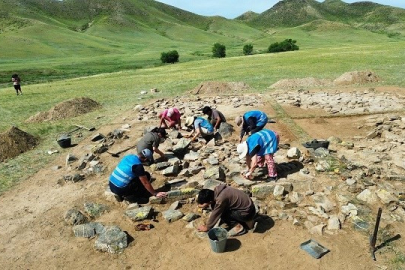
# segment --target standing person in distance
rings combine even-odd
[[[268,121],[268,117],[267,116],[264,112],[260,111],[248,111],[242,116],[238,116],[235,118],[235,122],[237,126],[242,126],[240,134],[240,138],[239,142],[242,142],[242,140],[245,134],[253,134],[263,129],[265,125],[266,125]]]
[[[13,85],[17,95],[21,94],[22,95],[21,85],[20,84],[21,80],[18,75],[19,74],[14,74],[13,73],[12,78]]]

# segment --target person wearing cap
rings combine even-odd
[[[268,172],[268,180],[277,180],[277,172],[273,156],[277,152],[279,141],[279,137],[277,133],[271,130],[264,129],[260,131],[253,134],[249,136],[245,142],[241,143],[237,146],[237,151],[239,155],[239,159],[246,157],[247,170],[242,172],[242,176],[248,179],[252,179],[253,178],[252,174],[257,166],[264,167],[265,164],[267,164]]]
[[[138,143],[137,146],[137,151],[139,155],[143,149],[148,149],[153,152],[159,154],[160,156],[163,160],[167,160],[167,159],[164,153],[158,148],[161,142],[162,143],[167,137],[167,133],[165,129],[163,128],[157,128],[157,127],[145,133],[145,134]],[[155,162],[154,161],[152,157],[151,163]]]
[[[237,126],[242,126],[240,136],[240,141],[238,142],[242,142],[244,135],[249,133],[253,134],[263,129],[265,125],[266,125],[268,121],[268,117],[267,116],[264,112],[260,111],[248,111],[242,116],[238,116],[235,118],[235,122]]]
[[[214,133],[214,129],[210,122],[206,119],[202,117],[188,117],[187,116],[185,125],[193,129],[193,131],[188,135],[185,137],[189,137],[193,138],[191,140],[193,141],[201,135],[207,142],[213,134]]]
[[[181,129],[181,114],[177,108],[168,108],[170,109],[165,109],[163,112],[159,113],[160,122],[159,127],[168,128],[172,128]],[[167,120],[168,124],[166,122]]]
[[[199,193],[197,199],[198,207],[203,209],[211,207],[212,211],[206,225],[200,225],[196,230],[206,232],[215,226],[219,219],[224,222],[233,227],[228,233],[232,236],[240,235],[246,232],[246,230],[253,229],[254,225],[254,218],[256,214],[256,209],[252,200],[244,191],[228,186],[225,184],[220,184],[213,189],[215,190],[207,189],[202,189]]]
[[[131,154],[124,156],[110,176],[109,183],[110,190],[115,194],[118,201],[121,201],[127,197],[132,196],[139,198],[144,198],[149,197],[152,195],[158,197],[167,197],[167,192],[157,192],[152,186],[150,182],[151,180],[151,175],[144,170],[142,163],[153,158],[152,152],[148,149],[144,149],[141,153],[137,155]]]
[[[220,126],[222,122],[226,122],[226,119],[223,114],[219,111],[208,106],[205,106],[202,111],[203,113],[204,114],[208,116],[208,121],[213,125],[214,129],[214,131],[218,129]]]

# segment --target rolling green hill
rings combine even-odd
[[[380,84],[404,87],[405,51],[405,30],[404,10],[364,2],[346,4],[338,0],[328,0],[322,3],[310,0],[284,0],[262,14],[246,13],[233,21],[220,17],[204,17],[150,0],[1,0],[0,5],[0,116],[0,133],[14,125],[42,139],[38,148],[0,165],[0,184],[0,193],[15,183],[28,177],[52,158],[46,152],[55,146],[55,136],[73,128],[75,124],[102,126],[110,123],[123,112],[148,99],[181,96],[204,81],[240,81],[248,84],[252,92],[263,93],[270,91],[269,86],[282,79],[311,77],[333,79],[348,71],[361,70],[374,70],[383,80]],[[82,96],[91,98],[103,105],[101,110],[75,118],[41,123],[25,123],[26,119],[40,111],[47,111],[60,102]],[[282,41],[287,38],[296,39],[301,50],[291,52],[272,54],[264,53],[271,43]],[[160,60],[160,53],[176,49],[180,55],[180,63],[163,65]],[[17,97],[10,81],[13,72],[21,75],[24,95]],[[213,59],[211,49],[215,42],[226,44],[226,58]],[[241,48],[249,42],[254,46],[254,55],[244,56]],[[141,91],[152,88],[161,90],[157,95],[151,94],[141,95]]]
[[[23,74],[24,84],[32,83],[149,67],[161,65],[160,53],[170,50],[178,50],[181,62],[210,59],[212,45],[217,42],[225,44],[227,57],[242,56],[242,46],[248,43],[253,44],[255,53],[265,52],[270,44],[288,38],[298,39],[298,43],[301,49],[340,44],[370,43],[388,38],[403,39],[405,34],[405,10],[367,2],[347,4],[339,0],[328,0],[321,3],[314,0],[283,0],[261,14],[249,12],[232,21],[221,17],[207,17],[198,15],[152,0],[4,0],[0,4],[0,87],[9,86],[9,76],[13,73]]]
[[[256,16],[249,20],[244,20],[251,26],[261,29],[279,27],[293,27],[308,23],[312,21],[321,19],[331,21],[345,23],[358,28],[363,28],[375,31],[387,31],[390,26],[397,24],[403,25],[397,29],[404,31],[403,24],[405,20],[405,10],[403,9],[386,6],[366,1],[347,4],[340,0],[327,0],[321,3],[314,0],[284,0],[279,2],[271,8],[258,16]]]

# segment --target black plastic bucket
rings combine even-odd
[[[65,148],[67,148],[71,146],[71,137],[67,135],[62,135],[57,139],[57,143],[58,143],[60,147]]]

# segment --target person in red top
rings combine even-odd
[[[160,125],[158,126],[165,128],[172,128],[181,129],[181,115],[178,109],[176,108],[168,108],[170,109],[165,109],[163,112],[159,113],[160,123]]]

